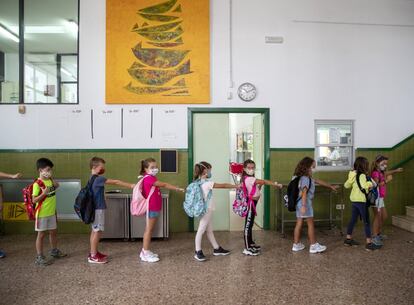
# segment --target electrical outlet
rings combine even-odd
[[[337,210],[344,210],[345,209],[345,205],[343,204],[337,204],[336,207]]]

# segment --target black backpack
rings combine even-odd
[[[81,189],[78,195],[75,200],[74,209],[77,214],[82,221],[86,224],[90,224],[94,222],[95,218],[95,206],[92,189],[93,184],[98,175],[93,175],[85,187]]]
[[[299,195],[300,192],[299,187],[300,176],[297,176],[289,182],[287,189],[287,193],[284,197],[285,205],[288,209],[288,211],[292,211],[290,212],[296,211],[296,206],[298,201],[300,200]],[[308,190],[311,188],[312,180],[310,177],[309,182]]]
[[[360,181],[360,177],[361,173],[357,173],[356,180],[358,186],[360,190],[366,197],[366,204],[368,207],[371,206],[375,205],[375,203],[378,197],[378,193],[377,188],[374,188],[368,191],[368,192],[364,189],[361,186]],[[367,176],[367,181],[371,181],[371,178]]]

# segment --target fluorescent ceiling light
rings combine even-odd
[[[32,26],[28,25],[26,26],[25,27],[25,33],[30,34],[55,34],[66,33],[65,27],[63,26]],[[10,29],[16,34],[19,30],[17,26],[10,27]]]
[[[0,34],[14,41],[15,42],[19,43],[19,37],[14,33],[2,24],[0,22]]]

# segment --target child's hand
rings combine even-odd
[[[281,184],[275,181],[274,183],[275,187],[279,188],[280,189],[284,188],[283,187],[283,184]]]
[[[387,183],[393,180],[393,176],[392,175],[388,175],[386,179],[386,181]]]
[[[56,190],[60,185],[58,182],[54,181],[53,180],[53,185],[55,188]]]
[[[177,191],[184,193],[185,191],[185,189],[177,187],[176,190]]]
[[[303,205],[300,210],[300,211],[303,216],[306,212],[306,207],[307,206]]]
[[[42,194],[40,195],[44,195],[43,196],[48,194],[50,191],[49,187],[44,187],[46,188],[42,189]]]
[[[21,173],[17,173],[11,176],[12,179],[17,179],[21,178],[22,174]]]
[[[331,185],[330,188],[332,191],[336,193],[339,187],[338,185]]]
[[[394,171],[398,173],[399,173],[403,172],[403,168],[398,168]]]

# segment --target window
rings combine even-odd
[[[0,103],[60,104],[78,104],[78,24],[79,0],[0,0]]]
[[[353,121],[339,120],[335,121],[315,120],[315,158],[318,170],[346,170],[350,169],[352,165],[354,152],[353,142]]]

